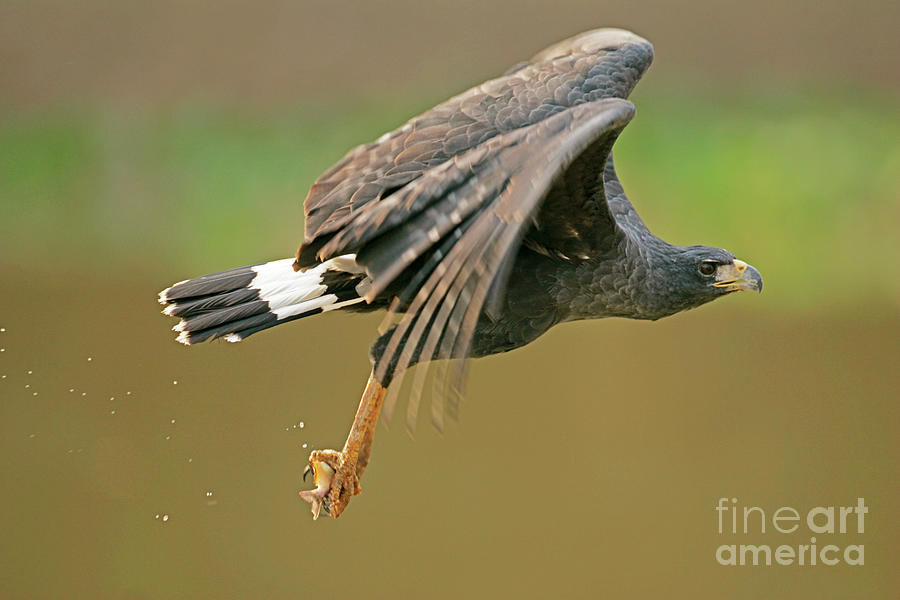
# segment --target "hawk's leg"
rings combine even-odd
[[[309,457],[309,466],[314,474],[315,490],[300,491],[301,498],[310,503],[314,520],[318,517],[323,506],[329,515],[336,518],[343,512],[351,497],[361,492],[359,480],[368,463],[378,417],[387,389],[377,381],[373,373],[369,378],[361,399],[352,427],[342,451],[328,450],[314,450]]]

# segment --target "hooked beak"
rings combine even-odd
[[[743,261],[735,259],[732,264],[720,266],[716,272],[714,287],[723,288],[727,291],[754,291],[761,292],[763,287],[763,283],[761,275],[755,268]]]

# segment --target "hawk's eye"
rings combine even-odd
[[[717,266],[715,262],[709,261],[705,261],[699,264],[698,270],[701,274],[705,276],[710,276],[714,274],[716,270]]]

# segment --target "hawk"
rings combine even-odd
[[[450,415],[455,412],[468,358],[504,352],[532,342],[556,323],[611,317],[656,320],[701,305],[735,291],[763,289],[760,272],[722,248],[671,245],[651,233],[625,195],[613,165],[612,145],[636,112],[628,96],[653,59],[652,44],[631,32],[599,28],[559,42],[500,76],[457,95],[368,144],[358,146],[314,182],[305,201],[305,239],[296,257],[243,267],[180,282],[159,293],[165,314],[179,318],[177,340],[187,345],[219,338],[235,343],[267,328],[329,311],[387,311],[386,321],[370,350],[372,369],[343,450],[314,450],[307,459],[317,488],[299,493],[317,518],[322,510],[336,519],[360,490],[359,480],[368,463],[376,424],[382,404],[389,413],[403,376],[413,364],[438,362]],[[417,369],[407,415],[414,424],[427,368]],[[432,419],[440,427],[444,417],[444,404],[433,402]]]

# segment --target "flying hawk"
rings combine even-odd
[[[611,148],[636,111],[627,97],[653,59],[652,44],[630,31],[599,28],[557,43],[499,76],[452,98],[372,142],[354,149],[315,181],[305,201],[305,241],[294,257],[230,270],[177,283],[159,294],[166,315],[180,317],[178,341],[188,345],[221,337],[235,343],[269,327],[332,310],[361,311],[387,309],[386,323],[369,352],[373,367],[343,451],[314,450],[308,458],[317,488],[299,493],[310,504],[315,518],[323,508],[332,518],[340,515],[353,495],[360,493],[359,479],[368,462],[377,419],[388,389],[399,389],[403,374],[415,363],[484,356],[517,348],[533,341],[557,323],[590,318],[619,317],[654,320],[698,306],[735,291],[763,289],[760,272],[723,249],[704,246],[674,246],[651,234],[625,195],[615,172]],[[440,362],[449,396],[457,396],[465,373],[465,359]],[[425,368],[415,377],[408,418],[414,422]],[[444,410],[436,402],[432,419],[440,426]]]

